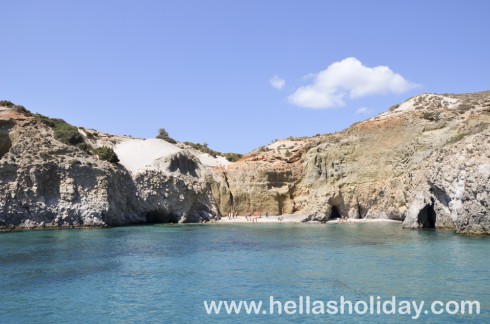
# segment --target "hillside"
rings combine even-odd
[[[163,222],[192,222],[209,221],[234,209],[243,215],[258,211],[277,215],[294,213],[306,220],[327,221],[340,216],[371,219],[379,218],[403,221],[403,226],[411,228],[428,227],[453,229],[464,234],[490,234],[490,91],[478,93],[455,95],[424,94],[414,97],[378,116],[356,124],[341,132],[306,138],[289,138],[261,147],[232,163],[210,149],[211,155],[202,151],[202,147],[188,143],[171,143],[161,139],[140,139],[106,134],[69,125],[63,121],[32,114],[20,106],[4,105],[0,110],[0,229],[20,228],[88,226],[111,226],[140,223]],[[99,151],[104,146],[117,154],[119,163],[105,161]]]
[[[461,233],[490,233],[490,182],[490,92],[460,95],[445,95],[425,94],[412,98],[376,117],[356,124],[341,132],[308,138],[282,140],[255,150],[223,171],[214,169],[218,180],[213,192],[222,210],[228,210],[232,205],[242,215],[256,210],[269,212],[273,214],[294,213],[304,215],[306,219],[325,221],[343,215],[353,218],[381,218],[402,220],[405,227],[430,227],[455,229]]]
[[[179,147],[159,139],[137,139],[121,136],[115,136],[72,126],[63,121],[30,113],[22,107],[9,104],[0,109],[0,229],[99,226],[114,226],[132,224],[160,222],[191,222],[208,221],[218,213],[212,198],[206,178],[207,165],[219,165],[229,163],[225,158],[216,158],[184,146]],[[98,153],[103,147],[106,152],[116,152],[119,157],[110,163]]]

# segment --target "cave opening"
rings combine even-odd
[[[178,215],[172,213],[168,213],[163,211],[155,210],[156,211],[151,211],[146,213],[146,223],[149,224],[170,223],[178,223],[179,219]]]
[[[362,219],[363,218],[362,213],[362,209],[359,203],[357,205],[358,213],[357,217],[358,219]]]
[[[420,224],[422,228],[435,228],[436,220],[436,213],[434,207],[434,200],[435,199],[431,198],[431,203],[426,205],[420,211],[418,215],[418,220],[419,226]]]
[[[332,206],[331,213],[329,219],[331,220],[341,218],[341,215],[338,208],[336,206]]]

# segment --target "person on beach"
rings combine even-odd
[[[267,219],[269,215],[269,212],[267,210],[265,215]]]

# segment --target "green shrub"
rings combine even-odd
[[[90,139],[97,137],[93,134],[95,133],[87,132],[86,130],[85,134],[86,132],[86,137]]]
[[[62,143],[72,145],[76,145],[84,142],[84,138],[82,134],[78,131],[77,127],[70,125],[66,123],[58,123],[54,128],[54,132],[55,138],[62,142]]]
[[[32,113],[23,106],[21,105],[17,105],[7,100],[0,100],[0,106],[11,108],[17,113],[28,116],[32,116]]]
[[[242,154],[234,153],[223,153],[225,154],[221,154],[230,162],[235,162],[241,159],[243,156]]]
[[[32,116],[36,118],[36,119],[40,121],[46,125],[52,128],[53,128],[59,123],[66,123],[64,120],[60,119],[50,118],[41,114],[40,114],[37,113]]]
[[[177,141],[170,137],[167,131],[163,128],[161,128],[160,130],[159,128],[159,133],[156,137],[156,138],[164,140],[170,143],[175,144],[177,143]]]
[[[214,157],[215,157],[220,153],[209,148],[207,143],[199,144],[201,143],[184,142],[184,144],[185,144],[192,147],[193,148],[204,153],[206,153]]]
[[[32,116],[39,120],[46,125],[53,129],[55,138],[61,142],[65,144],[72,145],[77,145],[84,142],[84,138],[82,134],[79,133],[78,128],[74,126],[69,124],[62,119],[50,118],[46,116],[39,114],[35,114]]]
[[[93,147],[89,144],[85,142],[77,144],[77,147],[86,153],[90,155],[91,155],[93,151]]]
[[[389,108],[389,111],[392,112],[397,109],[400,105],[401,104],[396,104],[392,106]]]
[[[234,153],[222,153],[209,148],[207,143],[200,144],[198,143],[186,142],[182,142],[185,144],[192,147],[193,148],[204,153],[206,153],[214,157],[216,157],[219,155],[225,157],[228,161],[232,162],[236,162],[237,161],[243,156],[242,154]]]
[[[12,108],[15,104],[7,100],[0,100],[0,106],[6,107],[8,108]]]
[[[120,161],[117,155],[112,148],[104,146],[97,148],[93,149],[93,151],[101,160],[110,162],[116,164]]]
[[[15,112],[26,116],[32,116],[32,113],[23,106],[19,105],[15,105],[13,108]]]

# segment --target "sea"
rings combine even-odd
[[[402,229],[398,223],[280,224],[169,224],[110,228],[20,231],[0,233],[0,323],[412,323],[490,323],[490,238],[458,235],[451,231]],[[253,304],[262,308],[245,309]],[[469,315],[469,301],[473,310]]]

